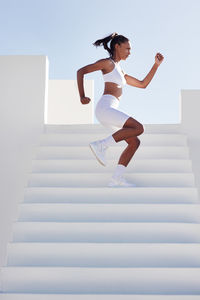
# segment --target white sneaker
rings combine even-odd
[[[98,141],[93,141],[95,142],[91,142],[89,145],[93,153],[99,162],[104,166],[106,166],[105,151],[108,148],[102,143],[104,142]]]
[[[117,178],[113,178],[113,176],[110,182],[109,181],[108,187],[136,187],[136,184],[128,182],[125,178],[121,177]]]

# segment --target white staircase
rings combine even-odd
[[[24,195],[24,201],[20,204],[18,218],[13,224],[13,236],[7,247],[7,263],[1,270],[0,300],[131,300],[200,300],[200,203],[195,182],[186,136],[179,131],[179,125],[146,125],[144,134],[140,136],[141,144],[128,166],[124,177],[137,184],[137,188],[108,188],[107,184],[122,152],[127,144],[124,140],[107,149],[108,167],[100,165],[88,146],[90,142],[107,136],[111,134],[99,124],[91,125],[46,125],[40,143]]]

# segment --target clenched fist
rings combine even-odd
[[[160,65],[162,62],[164,58],[162,54],[161,53],[157,53],[155,57],[155,63],[158,65]]]
[[[82,97],[81,99],[81,103],[83,104],[87,104],[92,100],[90,98],[86,97]]]

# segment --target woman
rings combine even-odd
[[[149,73],[147,75],[143,80],[139,80],[129,75],[122,70],[119,64],[120,60],[126,60],[130,54],[131,46],[129,39],[124,36],[114,33],[104,38],[96,41],[93,45],[98,46],[103,45],[108,52],[110,57],[108,58],[101,59],[92,64],[87,65],[77,71],[77,80],[81,104],[88,104],[91,100],[90,98],[86,97],[84,91],[83,78],[85,74],[99,70],[102,71],[105,84],[104,92],[97,104],[95,110],[95,114],[100,123],[104,126],[115,130],[116,132],[104,139],[92,142],[89,145],[96,158],[102,165],[106,166],[105,152],[108,147],[114,145],[118,142],[125,140],[128,145],[121,155],[111,180],[108,185],[110,187],[135,187],[134,183],[127,182],[123,176],[127,166],[140,144],[140,140],[138,138],[144,131],[143,125],[129,115],[117,109],[119,105],[120,98],[122,94],[122,87],[126,84],[140,88],[146,88],[152,79],[159,65],[160,65],[164,58],[161,53],[157,53],[155,57],[155,62]],[[108,47],[108,42],[110,42],[110,47]]]

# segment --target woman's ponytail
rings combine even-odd
[[[107,50],[111,58],[112,56],[113,58],[115,47],[114,49],[114,45],[117,43],[120,44],[124,42],[127,42],[128,40],[127,38],[121,35],[119,35],[115,32],[102,39],[100,39],[94,42],[93,45],[97,47],[103,45],[104,49]],[[109,49],[108,44],[111,40],[110,48]]]

